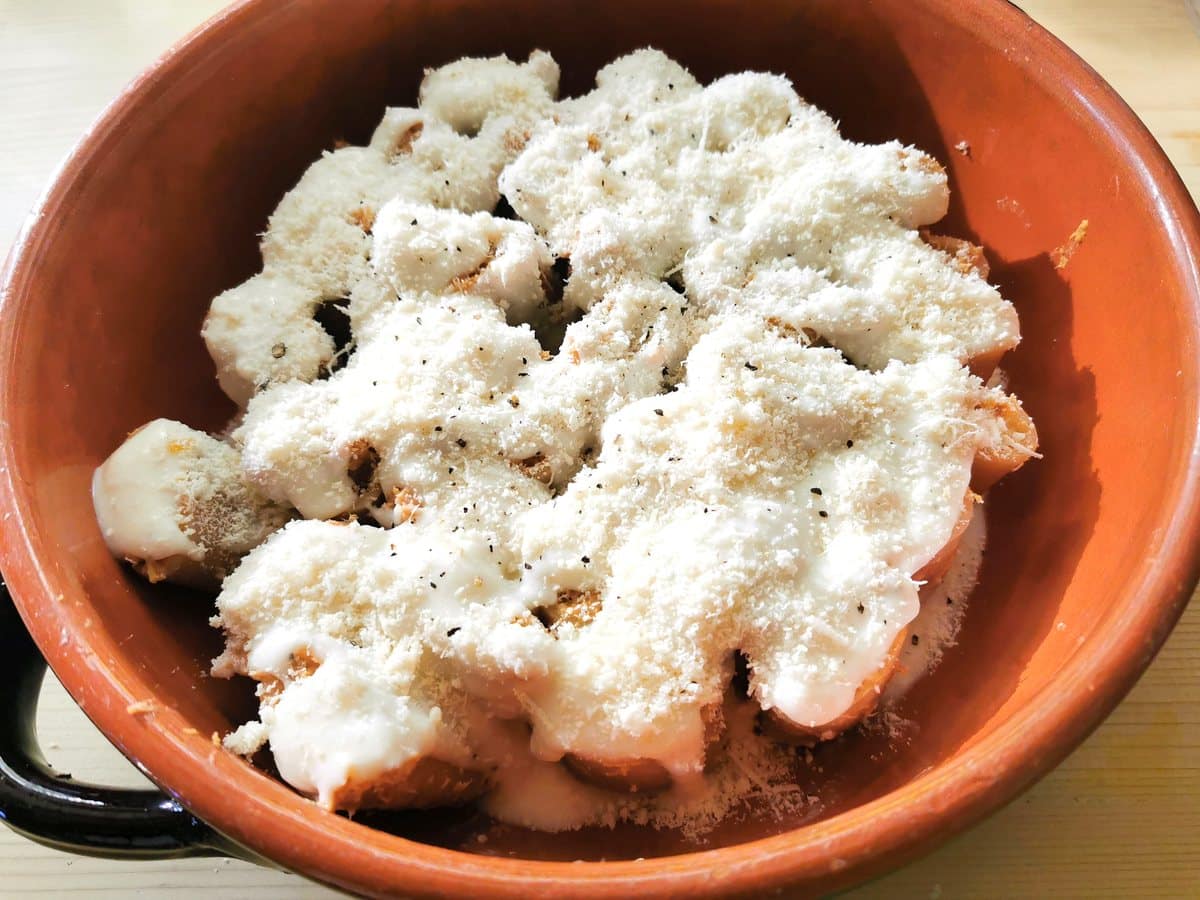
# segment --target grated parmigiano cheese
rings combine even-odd
[[[855,706],[861,688],[881,673],[921,608],[915,575],[951,538],[980,453],[1033,454],[1029,437],[1012,433],[1015,398],[971,374],[970,365],[997,358],[1020,339],[1015,310],[980,273],[917,233],[946,214],[949,190],[942,166],[911,146],[853,144],[781,76],[743,72],[703,86],[664,54],[644,49],[603,67],[590,94],[556,102],[558,66],[540,51],[525,61],[465,59],[426,73],[417,109],[389,109],[368,145],[327,152],[278,206],[263,241],[264,272],[215,299],[203,331],[223,389],[245,409],[221,451],[221,474],[187,475],[237,485],[245,510],[225,558],[245,557],[223,584],[214,621],[228,642],[213,671],[258,679],[261,715],[226,738],[229,749],[248,755],[269,744],[283,779],[331,807],[428,759],[489,782],[483,807],[504,820],[550,830],[624,821],[706,828],[753,793],[803,805],[753,721],[761,709],[817,731]],[[156,456],[157,475],[124,473],[123,497],[145,478],[147,499],[116,520],[110,487],[97,491],[97,508],[114,552],[204,559],[169,506],[182,476]],[[666,771],[672,787],[657,797],[624,797],[579,783],[559,761],[568,758],[615,768],[646,762]],[[329,302],[345,312],[353,344],[342,348],[314,317]],[[100,486],[149,438],[134,438],[97,472]],[[749,697],[730,697],[735,653],[749,661]],[[282,525],[285,508],[306,519]]]

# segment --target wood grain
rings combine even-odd
[[[923,860],[850,894],[856,898],[915,897],[1200,897],[1200,606],[1193,605],[1148,673],[1110,719],[1055,772],[1000,813]],[[7,135],[0,159],[0,246],[7,246],[56,165],[88,123],[125,82],[176,39],[223,5],[219,0],[0,0],[0,119]],[[1019,5],[1068,43],[1106,77],[1145,120],[1180,171],[1194,195],[1200,196],[1200,39],[1190,24],[1184,0],[1030,0]],[[172,898],[195,895],[215,898],[335,896],[333,892],[288,875],[229,860],[128,863],[81,858],[41,848],[0,827],[0,897],[55,896]],[[91,780],[124,785],[143,783],[141,777],[92,727],[57,683],[48,683],[39,717],[44,742],[55,764]]]

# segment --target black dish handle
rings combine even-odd
[[[0,575],[0,681],[5,697],[0,703],[0,820],[25,837],[49,847],[78,854],[118,859],[157,859],[202,856],[231,856],[260,861],[191,814],[176,799],[156,790],[110,788],[74,781],[70,775],[55,773],[41,752],[35,733],[35,712],[47,664],[24,626]]]

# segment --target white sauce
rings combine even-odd
[[[921,611],[908,627],[908,634],[917,638],[916,644],[911,639],[904,645],[897,670],[885,688],[882,700],[885,704],[897,701],[920,679],[936,669],[946,651],[954,646],[961,627],[968,600],[977,584],[987,538],[987,528],[985,508],[976,507],[945,577],[941,581],[923,586],[921,590]]]
[[[266,500],[244,478],[238,452],[228,444],[174,421],[159,418],[138,429],[95,471],[92,484],[93,502],[104,539],[114,555],[149,567],[145,573],[155,581],[159,572],[176,582],[212,589],[242,555],[289,519],[288,511]]]
[[[199,561],[204,551],[183,532],[179,500],[188,470],[188,457],[195,453],[195,433],[179,423],[159,418],[137,430],[94,473],[92,485],[93,502],[102,533],[109,548],[115,556],[143,560],[180,556]]]

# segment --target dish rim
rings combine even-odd
[[[101,731],[156,782],[214,828],[273,860],[322,881],[367,891],[401,890],[428,894],[488,892],[490,896],[524,898],[534,889],[578,897],[722,893],[811,881],[832,883],[906,859],[997,809],[1066,757],[1114,708],[1153,659],[1190,597],[1200,572],[1200,415],[1192,424],[1186,464],[1173,473],[1183,486],[1174,503],[1160,511],[1161,552],[1147,555],[1130,580],[1129,606],[1088,653],[1072,656],[1054,681],[993,734],[966,749],[956,764],[934,770],[869,803],[803,828],[732,846],[640,861],[570,863],[480,856],[411,841],[320,812],[312,803],[277,783],[211,746],[206,736],[186,735],[178,714],[131,718],[125,708],[148,691],[140,676],[98,663],[107,648],[94,646],[75,603],[50,601],[71,588],[40,560],[53,548],[35,545],[26,526],[32,511],[22,504],[9,412],[16,403],[12,377],[0,379],[0,508],[10,514],[0,521],[0,563],[22,617],[56,675]],[[923,0],[923,4],[996,45],[1026,43],[1036,79],[1062,103],[1077,103],[1134,168],[1153,196],[1163,225],[1175,247],[1175,271],[1190,298],[1190,330],[1200,338],[1200,212],[1159,145],[1125,102],[1087,63],[1019,9],[1001,0],[962,4],[947,0]],[[152,100],[157,87],[186,77],[191,65],[240,28],[264,25],[274,11],[270,0],[239,0],[184,37],[126,87],[82,136],[27,219],[5,263],[0,291],[0,360],[12,359],[24,303],[35,288],[40,251],[54,239],[54,224],[109,142]],[[1197,370],[1193,365],[1185,386],[1196,392]]]

